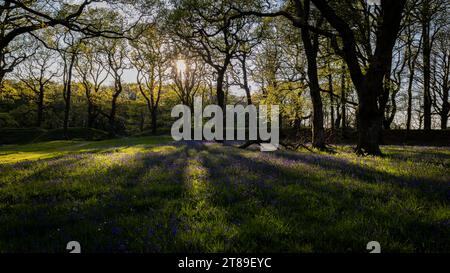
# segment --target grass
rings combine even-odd
[[[106,152],[109,150],[122,150],[132,147],[136,148],[143,145],[148,145],[168,142],[172,139],[167,136],[160,136],[158,137],[136,137],[113,139],[98,141],[59,141],[61,140],[24,145],[10,145],[0,146],[0,164],[5,163],[15,163],[26,160],[29,161],[59,157],[69,154],[85,153]]]
[[[0,144],[24,144],[48,141],[61,140],[66,140],[63,129],[55,129],[47,130],[40,128],[0,128]],[[107,132],[91,128],[72,127],[68,129],[68,140],[101,140],[108,139],[109,137]]]
[[[68,240],[80,241],[83,252],[364,252],[368,241],[379,241],[383,252],[449,252],[450,224],[450,148],[385,146],[383,150],[387,156],[383,158],[356,157],[347,146],[338,147],[336,154],[278,151],[274,153],[262,153],[257,150],[243,150],[213,143],[187,142],[173,143],[166,137],[143,137],[94,142],[60,141],[0,147],[0,252],[64,252]]]

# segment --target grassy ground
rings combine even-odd
[[[61,141],[19,146],[0,146],[0,252],[65,252],[66,242],[73,240],[79,241],[84,252],[365,252],[367,241],[380,241],[383,252],[450,252],[450,149],[426,147],[384,147],[385,158],[360,158],[353,155],[349,147],[339,147],[336,154],[279,151],[274,153],[262,153],[257,150],[244,150],[212,143],[191,142],[173,143],[166,137],[151,138],[147,137],[93,142],[73,142]]]
[[[5,144],[25,144],[41,142],[47,141],[62,140],[104,140],[109,138],[108,132],[91,128],[73,127],[68,128],[67,136],[68,138],[65,137],[63,129],[55,129],[47,130],[40,128],[0,128],[0,145]]]

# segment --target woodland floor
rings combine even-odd
[[[25,145],[9,145],[0,147],[0,252],[66,252],[66,243],[73,240],[81,242],[82,252],[365,252],[368,241],[380,241],[382,252],[450,252],[450,147],[383,146],[384,158],[356,157],[349,146],[335,147],[336,154],[282,151],[263,153],[256,149],[244,150],[215,143],[195,142],[172,143],[169,137],[145,137],[92,142],[80,141],[57,141]]]

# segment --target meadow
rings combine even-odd
[[[334,154],[315,151],[280,151],[262,154],[258,149],[243,149],[211,142],[172,142],[170,137],[141,137],[98,141],[54,141],[23,145],[5,145],[0,147],[0,252],[66,252],[66,243],[73,240],[79,241],[83,252],[165,252],[367,252],[366,245],[369,241],[379,241],[383,252],[450,252],[450,148],[407,146],[382,146],[385,157],[357,157],[350,146],[336,146]]]

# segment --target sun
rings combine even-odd
[[[176,61],[176,68],[178,73],[183,74],[185,73],[186,69],[186,64],[185,60],[181,59],[177,60]]]

